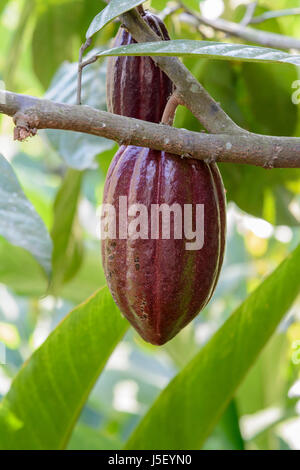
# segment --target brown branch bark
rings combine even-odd
[[[134,145],[167,151],[185,157],[191,157],[209,162],[214,161],[221,162],[247,164],[270,168],[300,168],[300,138],[275,137],[252,134],[231,135],[227,134],[208,134],[173,128],[166,125],[147,122],[116,115],[85,106],[61,104],[46,100],[13,93],[0,91],[0,112],[13,117],[16,125],[16,138],[23,139],[35,134],[37,129],[58,129],[81,132],[104,137],[114,140],[121,144]]]
[[[239,127],[224,111],[220,106],[209,94],[183,64],[177,57],[152,57],[159,67],[166,73],[176,86],[176,90],[179,97],[210,133],[219,133],[234,134],[247,132]],[[155,41],[159,40],[155,33],[143,20],[135,10],[133,10],[121,15],[121,21],[127,28],[137,42]]]
[[[248,132],[238,127],[176,57],[155,57],[154,59],[175,84],[179,102],[183,102],[212,134],[192,132],[184,129],[177,129],[164,125],[160,125],[115,115],[84,106],[62,104],[23,95],[0,91],[0,112],[12,116],[16,124],[15,138],[22,140],[35,134],[38,129],[58,129],[81,132],[109,138],[121,144],[134,145],[167,151],[185,157],[191,157],[209,162],[213,161],[249,164],[269,168],[300,168],[300,138],[263,136]],[[135,10],[122,15],[122,20],[137,41],[154,41],[157,37]]]
[[[165,108],[163,115],[161,119],[161,123],[167,125],[172,126],[174,121],[176,110],[179,105],[184,103],[181,102],[178,96],[176,90],[170,97]]]

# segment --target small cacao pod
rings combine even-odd
[[[112,205],[115,210],[117,231],[102,240],[102,253],[104,270],[111,293],[120,310],[145,340],[154,344],[161,345],[171,339],[203,309],[210,299],[216,286],[223,260],[225,245],[226,215],[223,183],[217,165],[194,159],[185,159],[163,152],[132,146],[122,146],[115,155],[108,172],[104,192],[104,203]],[[194,232],[200,217],[196,210],[196,204],[204,208],[202,223],[204,242],[200,249],[187,249],[187,244],[192,238],[184,233],[175,236],[178,219],[170,218],[170,237],[164,238],[162,231],[163,222],[159,224],[159,230],[153,233],[152,207],[161,207],[162,203],[170,208],[180,205],[183,215],[186,205],[192,205],[192,225]],[[149,216],[144,224],[137,221],[143,211],[144,206]],[[124,220],[120,220],[126,211],[127,222],[126,235],[121,235],[121,225],[124,229]],[[138,237],[129,231],[132,221],[139,232]],[[136,219],[132,208],[140,214]],[[125,200],[128,206],[122,205]]]
[[[107,107],[109,112],[133,118],[159,123],[162,117],[167,102],[169,97],[173,91],[173,85],[171,81],[160,69],[150,57],[128,57],[109,57],[107,68]],[[170,40],[166,27],[163,22],[156,16],[146,11],[143,18],[159,37],[163,40]],[[113,44],[114,47],[131,44],[136,42],[125,28],[121,27],[120,28]]]

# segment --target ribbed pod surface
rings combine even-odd
[[[167,101],[173,90],[173,86],[171,80],[156,65],[150,57],[111,57],[108,59],[107,76],[107,105],[108,111],[116,114],[157,123],[161,120]],[[162,40],[170,40],[166,27],[163,22],[156,16],[148,12],[142,17]],[[121,26],[113,44],[114,47],[135,43],[134,39],[125,28]]]
[[[113,205],[116,211],[116,226],[119,227],[119,196],[126,196],[128,208],[134,204],[141,204],[147,208],[148,216],[148,239],[142,239],[120,239],[118,235],[114,238],[102,240],[103,265],[110,290],[121,311],[146,341],[160,345],[171,339],[203,309],[212,296],[219,276],[224,254],[226,221],[224,188],[217,166],[193,159],[181,159],[177,156],[145,148],[131,146],[127,147],[122,146],[114,157],[107,176],[104,193],[104,202]],[[179,204],[184,214],[184,204],[193,204],[193,227],[196,227],[196,205],[204,204],[204,244],[201,250],[186,250],[186,243],[192,241],[185,238],[174,239],[174,217],[171,223],[171,239],[163,239],[160,231],[158,240],[151,238],[151,206],[154,204],[171,206],[175,203]]]

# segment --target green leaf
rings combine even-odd
[[[199,10],[200,2],[204,0],[184,0],[182,3],[188,7],[188,8],[196,11],[199,12]]]
[[[271,171],[267,171],[262,168],[246,165],[220,164],[219,167],[221,171],[225,187],[227,191],[227,199],[235,202],[244,211],[257,217],[267,219],[271,224],[278,225],[291,225],[295,226],[299,225],[299,221],[293,214],[289,203],[294,199],[295,195],[289,188],[289,184],[299,182],[300,174],[300,169],[275,169]],[[251,196],[249,198],[249,188],[252,187]]]
[[[60,65],[67,60],[77,60],[80,46],[84,40],[84,34],[90,22],[90,18],[94,16],[105,4],[100,0],[65,0],[62,2],[52,0],[45,2],[39,2],[38,16],[33,34],[32,43],[33,66],[36,74],[43,86],[47,88],[55,72]]]
[[[162,41],[133,44],[109,49],[98,54],[99,56],[195,56],[214,59],[252,62],[265,63],[285,63],[300,66],[300,55],[292,55],[275,49],[237,44],[231,44],[209,41],[183,40],[172,40],[170,41]]]
[[[112,450],[121,448],[121,443],[117,439],[105,434],[105,433],[92,428],[82,424],[78,424],[75,428],[68,446],[67,449],[70,450]]]
[[[27,0],[23,5],[17,27],[14,31],[13,34],[7,56],[7,60],[5,69],[5,81],[7,89],[14,89],[14,78],[20,58],[22,55],[23,48],[26,43],[24,40],[30,19],[31,19],[35,13],[35,4],[34,0]]]
[[[224,434],[228,443],[228,448],[235,450],[244,450],[244,442],[241,433],[239,425],[239,417],[237,408],[235,400],[232,400],[228,406],[222,417],[220,421],[219,426],[221,430]]]
[[[64,285],[60,294],[63,298],[67,299],[75,304],[79,304],[101,286],[106,286],[106,281],[101,262],[101,252],[98,240],[91,245],[85,246],[84,247],[85,252],[82,264],[76,276],[69,282]]]
[[[164,0],[151,0],[151,6],[154,10],[155,9],[159,11],[163,9],[166,5],[166,1]]]
[[[181,3],[190,9],[199,12],[199,8],[200,2],[203,0],[185,0],[181,2]],[[151,7],[159,11],[165,8],[166,7],[168,2],[164,0],[151,0]]]
[[[289,346],[286,332],[275,334],[264,350],[239,389],[237,395],[237,399],[238,407],[242,415],[250,415],[272,407],[278,407],[283,401],[283,397],[287,397],[289,386],[289,375],[284,373],[285,367],[289,352]],[[268,430],[269,423],[265,425],[266,431],[262,433],[263,427],[261,429],[259,439],[260,444],[259,448],[266,449],[271,449],[275,447],[273,433]]]
[[[0,157],[0,234],[12,244],[19,247],[23,248],[33,255],[38,262],[49,276],[51,272],[51,261],[52,245],[50,237],[46,228],[43,222],[25,195],[10,164],[1,154]]]
[[[53,274],[51,284],[51,291],[56,292],[66,282],[72,278],[79,269],[82,259],[82,240],[79,226],[76,218],[82,178],[82,173],[75,170],[69,169],[63,181],[56,198],[54,206],[54,224],[51,233],[53,244],[53,254],[52,258]]]
[[[297,69],[293,66],[289,66],[258,64],[238,64],[224,61],[198,60],[194,57],[184,58],[185,64],[197,79],[230,116],[235,121],[242,127],[254,132],[272,135],[296,135],[295,127],[298,121],[298,108],[291,102],[291,84],[296,79]],[[277,169],[270,171],[257,167],[246,165],[219,164],[226,189],[228,201],[233,201],[243,210],[257,217],[263,218],[275,225],[299,225],[299,221],[292,213],[290,203],[298,193],[298,189],[292,190],[290,184],[296,184],[300,177],[300,169]],[[186,107],[179,107],[176,113],[175,126],[199,132],[201,128],[199,122]],[[252,188],[250,198],[248,191]]]
[[[0,6],[0,14],[2,14],[2,12],[5,8],[7,4],[9,1],[10,0],[2,0]]]
[[[104,288],[70,313],[49,336],[45,342],[31,357],[17,375],[13,382],[10,390],[3,400],[0,407],[0,449],[62,449],[66,446],[73,428],[84,404],[94,384],[104,367],[107,360],[127,329],[128,323],[120,314],[107,288]]]
[[[207,440],[203,448],[205,450],[213,450],[217,449],[226,450],[244,450],[244,443],[243,439],[241,435],[239,424],[239,418],[236,404],[235,400],[232,400],[223,414],[223,415],[211,436]]]
[[[22,248],[14,246],[7,242],[4,238],[0,237],[0,282],[11,288],[16,294],[21,295],[39,297],[44,296],[48,285],[46,274],[38,263],[29,252]]]
[[[289,352],[289,344],[286,332],[278,332],[272,338],[255,364],[239,389],[237,396],[238,405],[242,415],[249,415],[270,407],[274,406],[280,402],[281,397],[283,397],[288,384],[289,377],[282,374],[285,362]]]
[[[270,135],[285,136],[293,136],[297,125],[298,115],[298,107],[292,102],[291,95],[292,90],[291,87],[292,83],[297,80],[298,75],[296,67],[292,66],[281,67],[281,65],[259,64],[244,63],[242,66],[242,76],[241,81],[244,82],[245,92],[243,98],[244,110],[248,115],[249,129],[253,132]]]
[[[111,0],[107,6],[95,17],[90,25],[86,34],[86,38],[90,38],[99,31],[107,24],[120,15],[126,12],[143,3],[143,1],[139,0]]]
[[[70,60],[75,59],[73,46],[75,33],[74,28],[74,18],[78,17],[79,13],[78,6],[78,2],[71,2],[69,1],[61,5],[57,4],[47,4],[45,8],[41,9],[41,12],[37,19],[36,25],[33,33],[32,44],[33,67],[36,74],[43,86],[47,87],[56,69],[65,60]],[[69,14],[71,8],[72,15]]]
[[[244,378],[281,320],[292,304],[300,291],[300,244],[295,251],[259,286],[225,323],[198,354],[171,382],[158,398],[134,432],[126,446],[127,449],[199,449],[210,434]]]
[[[183,0],[185,1],[180,2],[188,7],[188,8],[196,11],[199,12],[199,6],[201,1],[204,1],[202,0]],[[151,7],[159,11],[165,8],[166,7],[168,2],[165,0],[151,0]]]

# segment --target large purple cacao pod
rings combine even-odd
[[[125,116],[157,123],[161,120],[165,107],[169,97],[173,91],[173,86],[171,80],[156,65],[150,57],[110,57],[108,60],[107,73],[107,107],[109,112]],[[148,12],[142,17],[162,40],[170,40],[166,27],[163,22],[156,16]],[[114,47],[135,43],[136,42],[125,28],[121,26],[113,44]]]
[[[225,245],[226,215],[223,183],[217,166],[193,159],[182,159],[177,156],[149,149],[132,146],[122,146],[116,154],[109,169],[104,190],[104,203],[111,205],[115,208],[117,232],[112,236],[102,240],[102,253],[104,270],[111,293],[120,310],[145,340],[154,344],[161,345],[171,339],[203,309],[210,299],[216,286],[223,260]],[[186,238],[184,232],[182,238],[175,238],[175,217],[171,218],[171,238],[163,239],[161,222],[158,239],[151,237],[151,208],[153,204],[180,205],[184,214],[184,205],[192,204],[193,210],[192,220],[194,230],[196,225],[196,205],[203,205],[204,209],[203,227],[204,243],[201,249],[187,250],[187,242],[191,241]],[[146,207],[149,215],[148,225],[137,229],[142,231],[144,239],[131,237],[120,238],[120,225],[124,224],[124,208],[119,214],[120,204],[120,196],[126,197],[128,209],[134,204],[141,204]],[[138,211],[136,216],[127,218],[129,224],[139,216]]]

